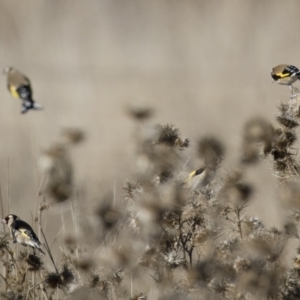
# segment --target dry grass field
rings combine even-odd
[[[152,0],[96,0],[32,1],[2,0],[0,4],[0,68],[13,65],[31,78],[35,100],[44,106],[44,111],[30,111],[24,115],[20,114],[21,104],[8,93],[5,76],[0,77],[0,158],[1,218],[12,212],[30,223],[44,244],[40,229],[43,228],[57,268],[57,274],[48,254],[43,259],[42,267],[29,260],[32,250],[13,244],[10,238],[2,234],[0,238],[1,266],[0,290],[2,299],[159,299],[293,299],[300,298],[300,268],[294,260],[299,242],[296,234],[291,228],[298,227],[299,216],[290,217],[292,213],[298,213],[298,143],[292,140],[300,130],[277,120],[276,115],[297,122],[298,97],[291,99],[289,88],[271,82],[270,70],[276,65],[286,63],[300,67],[299,14],[300,4],[298,0],[283,1],[275,0],[256,1]],[[207,157],[199,149],[199,142],[208,136],[222,146],[222,162],[213,183],[200,191],[188,191],[178,182]],[[253,145],[264,152],[255,163],[241,163],[245,151]],[[76,144],[69,142],[75,132],[62,134],[67,128],[84,133],[84,139]],[[263,135],[253,137],[246,126],[250,119]],[[278,152],[288,155],[287,167],[278,166]],[[148,109],[154,113],[142,120],[136,118],[136,113]],[[293,291],[284,285],[293,280]],[[52,172],[44,172],[50,163]],[[158,130],[157,124],[164,125]],[[189,145],[184,144],[187,137]]]

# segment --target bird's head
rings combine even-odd
[[[5,67],[2,72],[5,76],[7,74],[14,68],[12,67]]]
[[[4,223],[8,225],[11,225],[15,220],[19,219],[16,215],[11,214],[7,215],[3,220],[2,218],[2,223]]]

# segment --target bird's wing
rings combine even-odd
[[[18,71],[14,71],[9,74],[7,79],[9,84],[18,87],[24,85],[30,85],[30,81],[29,78],[24,75]]]
[[[32,229],[30,225],[25,222],[21,220],[16,220],[14,225],[13,228],[14,229],[17,231],[18,231],[25,236],[28,237],[33,240],[37,241],[38,244],[40,244],[40,243],[36,235]]]

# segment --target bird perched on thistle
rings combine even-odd
[[[38,249],[41,253],[45,254],[43,250],[41,248],[41,244],[38,238],[29,224],[24,221],[23,221],[18,217],[16,215],[10,214],[9,215],[5,217],[1,222],[7,224],[11,232],[12,237],[13,239],[13,243],[18,243],[24,246],[30,246],[34,249]]]
[[[12,96],[22,101],[22,108],[21,113],[25,114],[28,110],[32,109],[37,110],[41,110],[42,106],[34,101],[32,95],[33,94],[31,84],[29,79],[17,69],[12,67],[6,67],[3,71],[3,72],[7,77],[7,85],[8,89]]]
[[[206,186],[215,178],[216,174],[216,167],[210,167],[207,165],[205,165],[191,172],[187,178],[183,181],[183,184],[193,190],[199,189]]]
[[[293,88],[292,84],[300,78],[300,70],[296,67],[292,65],[281,64],[273,68],[271,72],[271,76],[273,80],[280,84],[289,86],[292,92],[293,92]]]

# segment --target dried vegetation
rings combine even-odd
[[[134,300],[157,299],[162,300],[173,299],[300,299],[300,245],[296,246],[293,261],[286,260],[287,246],[290,239],[297,240],[300,220],[299,195],[299,165],[297,161],[296,136],[299,119],[300,95],[292,95],[287,104],[280,105],[275,125],[261,118],[255,118],[245,123],[241,155],[240,170],[235,169],[223,172],[221,164],[225,152],[222,142],[211,136],[201,138],[197,144],[196,154],[209,165],[218,166],[219,176],[207,186],[197,190],[188,189],[183,183],[181,174],[184,170],[183,151],[191,145],[189,140],[182,137],[178,128],[169,124],[149,125],[153,112],[151,108],[134,108],[126,110],[135,124],[136,164],[131,180],[124,178],[123,195],[119,198],[112,192],[98,198],[94,207],[86,208],[74,195],[74,180],[71,154],[73,146],[84,140],[84,134],[78,130],[70,129],[63,132],[62,139],[44,151],[40,164],[43,175],[43,183],[40,193],[41,203],[37,219],[40,227],[42,215],[46,214],[49,207],[68,204],[75,208],[71,232],[65,233],[60,260],[56,255],[52,266],[45,263],[45,257],[13,247],[9,236],[2,232],[0,236],[1,284],[1,299],[130,299]],[[288,213],[285,224],[280,227],[266,227],[260,219],[248,213],[248,206],[255,196],[254,189],[244,178],[243,170],[262,159],[269,159],[273,173],[278,179],[278,189]]]

